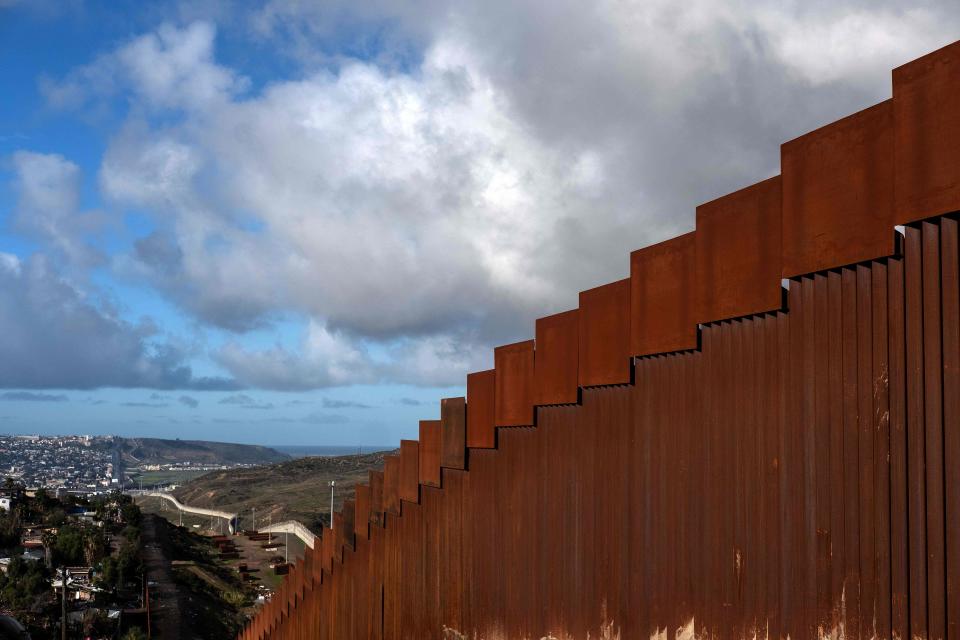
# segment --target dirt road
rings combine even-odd
[[[158,515],[144,514],[142,526],[142,533],[144,549],[143,555],[146,577],[148,583],[151,617],[152,637],[166,639],[177,639],[191,637],[182,634],[181,605],[177,587],[172,578],[170,561],[164,550],[169,543],[166,536],[167,529],[164,523],[158,521]]]

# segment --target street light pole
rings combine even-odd
[[[333,529],[334,515],[334,493],[335,481],[330,481],[329,484],[331,490],[330,499],[330,526],[331,530]]]

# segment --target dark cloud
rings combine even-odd
[[[237,394],[225,397],[219,400],[219,404],[234,405],[240,405],[253,404],[254,402],[253,398],[245,394]]]
[[[257,409],[264,410],[273,409],[274,405],[271,403],[259,403],[251,397],[245,394],[235,394],[224,398],[219,401],[219,404],[239,406],[238,407],[246,409]]]
[[[155,232],[134,242],[134,252],[137,259],[156,273],[170,277],[175,277],[180,273],[183,256],[183,252],[172,237],[161,232]]]
[[[0,363],[0,388],[35,388],[90,389],[106,387],[177,389],[228,390],[239,388],[238,383],[232,379],[195,377],[189,365],[184,364],[187,355],[170,344],[164,343],[151,322],[131,323],[123,319],[108,305],[71,284],[48,259],[38,254],[24,261],[0,253]]]
[[[369,409],[373,408],[372,405],[348,400],[342,400],[327,398],[323,398],[322,403],[323,408],[328,409]]]
[[[181,396],[177,399],[180,403],[190,408],[197,408],[199,405],[199,401],[193,397],[187,396]]]
[[[417,399],[408,397],[397,398],[396,402],[401,405],[408,406],[421,406],[425,403]]]
[[[169,407],[169,403],[143,402],[132,401],[130,402],[126,402],[120,403],[120,406],[135,408],[164,408]]]
[[[52,394],[36,392],[22,391],[13,391],[0,394],[0,399],[8,401],[48,402],[66,402],[70,400],[65,394]]]

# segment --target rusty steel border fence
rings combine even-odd
[[[442,400],[439,420],[420,423],[420,441],[407,441],[355,494],[240,636],[240,640],[335,639],[760,639],[960,639],[960,271],[957,216],[960,206],[960,42],[893,70],[893,98],[781,145],[781,175],[696,208],[696,231],[631,254],[629,278],[580,293],[579,308],[536,321],[535,339],[495,349],[495,368],[467,376],[467,397]]]

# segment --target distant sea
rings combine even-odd
[[[300,446],[278,445],[271,448],[296,458],[312,456],[334,456],[353,455],[359,453],[364,454],[395,449],[397,447],[385,446]]]

